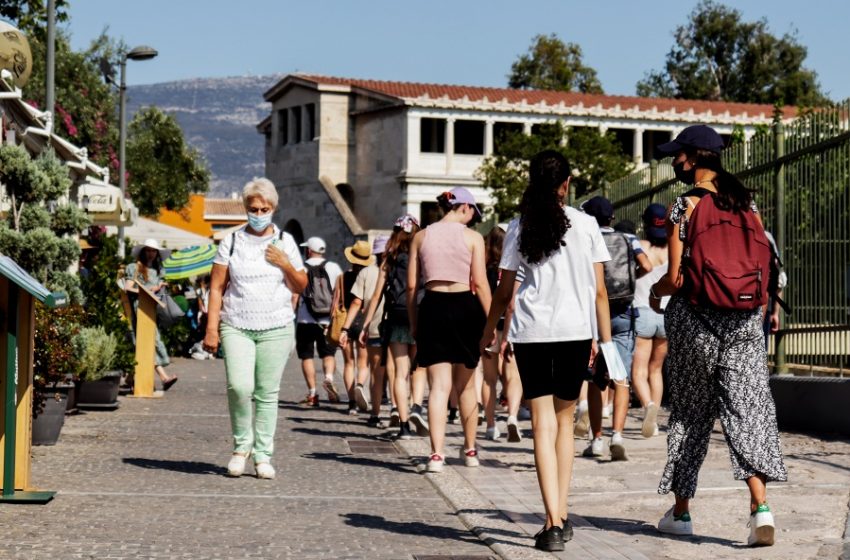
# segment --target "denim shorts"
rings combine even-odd
[[[638,337],[650,339],[652,338],[667,339],[664,322],[664,314],[658,313],[650,308],[641,307],[639,310],[639,315],[636,319],[635,330]]]

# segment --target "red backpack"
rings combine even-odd
[[[683,267],[685,283],[691,304],[722,310],[752,311],[768,303],[768,289],[773,253],[763,227],[752,210],[740,211],[723,210],[717,207],[713,194],[709,193],[701,197],[701,201],[694,209],[688,221],[683,258]]]

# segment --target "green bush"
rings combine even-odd
[[[83,327],[73,339],[73,345],[79,364],[79,377],[84,381],[95,381],[103,377],[105,373],[113,369],[117,348],[117,340],[111,333],[107,333],[103,327]]]

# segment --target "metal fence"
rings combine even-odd
[[[785,291],[785,298],[793,309],[793,314],[783,318],[782,329],[771,342],[770,355],[777,371],[784,372],[847,375],[850,364],[850,104],[849,100],[832,107],[814,111],[786,124],[776,123],[747,141],[730,146],[723,153],[724,166],[757,192],[755,198],[767,229],[773,233],[783,258],[789,281]],[[669,204],[687,188],[676,181],[668,161],[656,162],[576,201],[580,202],[601,193],[612,201],[618,219],[629,219],[639,225],[642,211],[652,202]]]

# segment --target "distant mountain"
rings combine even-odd
[[[175,116],[183,130],[186,141],[202,153],[211,171],[210,194],[225,195],[240,190],[247,180],[264,174],[264,140],[254,127],[269,114],[270,106],[263,99],[263,93],[280,80],[282,75],[203,79],[203,78],[128,87],[127,110],[128,122],[140,107],[154,105]]]

